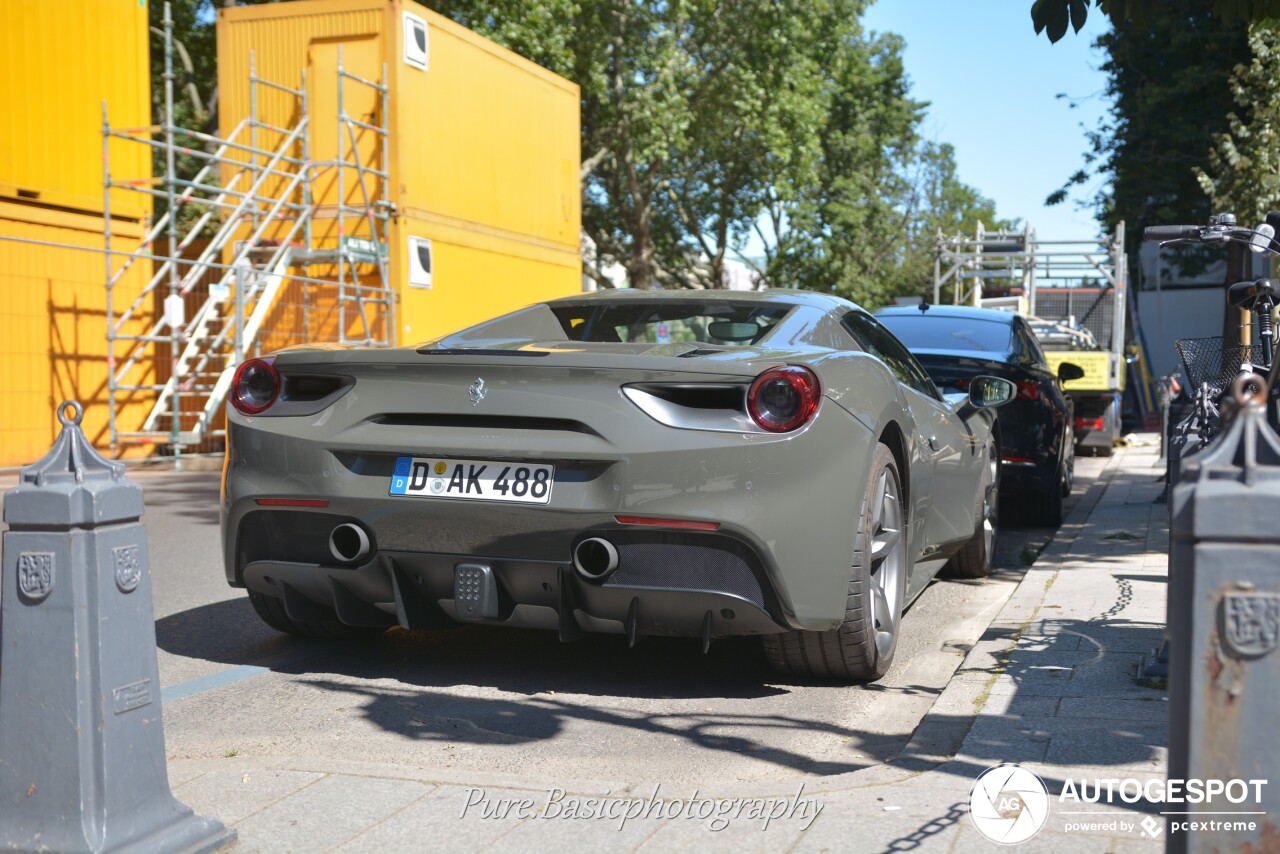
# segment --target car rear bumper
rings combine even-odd
[[[250,590],[281,599],[290,618],[304,621],[321,617],[315,606],[334,612],[343,623],[360,626],[401,626],[411,629],[437,629],[463,622],[554,630],[566,641],[590,631],[641,636],[720,637],[772,633],[789,627],[761,561],[749,545],[721,534],[638,532],[604,528],[589,533],[615,542],[620,558],[618,568],[601,581],[587,578],[568,561],[514,559],[467,554],[379,551],[376,558],[358,567],[276,560],[247,550],[241,580]],[[261,540],[273,523],[250,516],[244,522],[245,540]],[[317,536],[324,533],[317,519]]]
[[[403,444],[354,448],[349,443],[297,437],[279,417],[246,424],[230,418],[221,510],[227,582],[281,599],[296,620],[318,605],[351,624],[427,628],[462,621],[560,630],[562,637],[585,631],[709,637],[836,627],[844,617],[854,524],[861,505],[875,438],[839,407],[827,404],[804,430],[783,438],[644,427],[650,443],[624,454],[600,439],[580,437],[583,454],[525,446],[518,457],[557,466],[548,505],[506,504],[388,495],[395,457],[415,450]],[[592,535],[615,543],[620,559],[618,569],[604,581],[589,580],[573,568],[574,547]],[[369,557],[352,566],[332,556],[327,540],[335,527],[348,521],[362,526],[371,544]],[[457,602],[459,567],[479,567],[489,594],[481,612],[469,612]],[[442,457],[486,460],[494,450],[432,441],[431,452]],[[618,516],[701,522],[718,527],[713,532],[621,523]],[[258,500],[322,499],[325,507],[263,507]]]

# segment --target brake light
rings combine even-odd
[[[1076,430],[1095,430],[1100,431],[1105,429],[1105,417],[1091,418],[1076,417],[1075,422]]]
[[[1017,382],[1017,390],[1016,399],[1023,400],[1039,400],[1041,396],[1041,392],[1037,382],[1024,380]]]
[[[952,381],[951,385],[955,388],[967,392],[971,384],[971,379],[967,378],[961,378]]]
[[[279,375],[273,364],[273,359],[251,359],[244,362],[237,368],[232,380],[230,392],[230,400],[235,409],[245,415],[253,415],[261,413],[271,406],[278,397],[281,385]]]
[[[820,399],[820,388],[818,379],[814,373],[807,368],[796,366],[783,366],[768,370],[758,376],[750,387],[747,397],[747,411],[754,422],[763,429],[772,432],[786,432],[794,430],[806,424],[816,413]]]

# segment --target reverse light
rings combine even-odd
[[[789,432],[806,424],[816,413],[821,396],[818,378],[807,368],[796,366],[783,366],[768,370],[758,376],[750,387],[747,397],[747,410],[749,415],[758,426],[770,432]]]
[[[615,516],[615,520],[620,524],[656,526],[692,530],[699,530],[714,531],[720,527],[720,523],[702,521],[630,516]]]
[[[279,375],[273,364],[273,359],[251,359],[244,362],[237,368],[233,377],[229,396],[232,404],[236,410],[245,415],[255,415],[264,411],[272,405],[279,395],[281,384]]]

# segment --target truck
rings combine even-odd
[[[980,222],[974,234],[937,235],[934,274],[933,301],[940,304],[948,291],[952,303],[1014,311],[1026,317],[1044,351],[1051,371],[1068,361],[1082,368],[1085,376],[1063,383],[1064,392],[1073,400],[1076,452],[1108,456],[1121,432],[1120,414],[1126,379],[1126,319],[1128,266],[1124,249],[1124,223],[1120,223],[1112,235],[1090,240],[1039,240],[1030,224],[1019,230],[986,230]]]

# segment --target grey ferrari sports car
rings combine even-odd
[[[892,661],[903,610],[944,566],[966,578],[988,573],[995,534],[990,516],[1000,452],[990,409],[1014,397],[1008,380],[976,376],[965,394],[942,395],[909,352],[868,313],[851,302],[811,291],[759,292],[608,292],[543,302],[419,346],[384,349],[301,346],[240,364],[231,383],[221,515],[227,581],[246,590],[258,614],[275,629],[303,636],[353,637],[390,628],[429,629],[472,623],[546,629],[569,641],[591,632],[699,638],[761,635],[770,664],[791,675],[868,681],[883,676]]]

